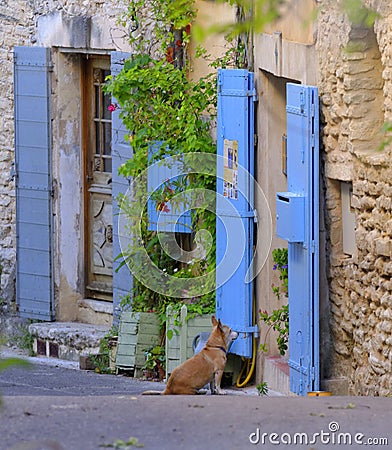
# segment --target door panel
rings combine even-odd
[[[253,283],[246,281],[252,258],[254,222],[253,187],[250,175],[254,173],[254,81],[252,73],[241,69],[220,69],[218,73],[218,131],[217,148],[218,160],[217,164],[216,233],[217,238],[216,247],[217,268],[216,273],[216,316],[241,334],[231,347],[231,353],[250,358],[252,354],[253,333],[257,333],[258,329],[253,324]]]
[[[119,207],[116,198],[121,194],[126,194],[130,186],[131,180],[124,177],[118,174],[118,170],[120,166],[133,156],[132,148],[125,137],[127,131],[119,115],[119,110],[115,110],[112,114],[112,175],[113,179],[112,184],[113,218],[113,299],[114,323],[118,323],[121,311],[120,304],[123,297],[129,295],[132,289],[133,283],[132,275],[126,265],[120,267],[121,262],[121,258],[115,259],[120,255],[121,251],[120,241],[122,233],[128,233],[119,229]],[[124,65],[124,61],[130,56],[128,53],[120,52],[111,52],[111,73],[114,77],[120,72]],[[117,100],[112,98],[114,104]]]
[[[111,144],[111,114],[108,108],[111,101],[110,96],[103,93],[103,86],[105,79],[110,73],[110,58],[94,57],[90,56],[84,62],[84,126],[85,178],[85,238],[86,268],[86,297],[104,300],[112,300],[113,239],[112,198],[112,167]]]
[[[316,87],[287,83],[287,172],[289,193],[277,193],[277,233],[279,237],[288,240],[288,259],[289,321],[289,347],[290,389],[297,394],[305,395],[310,391],[319,389],[319,194],[319,124],[318,93]],[[288,217],[292,218],[290,223],[283,219]]]

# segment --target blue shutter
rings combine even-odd
[[[252,297],[253,293],[252,282],[247,281],[247,274],[252,260],[254,217],[253,206],[253,187],[248,173],[253,176],[254,168],[254,87],[253,74],[245,70],[235,69],[220,69],[218,75],[218,126],[217,149],[218,158],[217,169],[217,199],[216,203],[217,225],[216,234],[217,238],[216,247],[217,262],[216,277],[217,286],[216,297],[217,317],[240,333],[240,337],[232,345],[231,352],[245,357],[252,357],[252,338],[257,329],[252,322]]]
[[[128,133],[119,115],[119,111],[117,110],[112,113],[112,187],[113,209],[113,255],[115,259],[121,253],[119,232],[119,207],[116,200],[120,193],[125,194],[130,186],[130,180],[118,174],[118,170],[120,166],[133,156],[132,146],[123,137]],[[121,312],[119,306],[122,298],[131,292],[133,284],[133,278],[127,266],[119,267],[122,259],[114,260],[113,267],[113,301],[114,323],[118,323]],[[111,74],[115,76],[122,70],[125,60],[129,57],[129,53],[117,52],[111,52]],[[115,98],[112,102],[116,102]]]
[[[14,84],[15,130],[16,200],[16,219],[17,239],[16,244],[17,258],[16,289],[18,306],[21,317],[51,321],[54,317],[53,299],[52,228],[51,135],[50,98],[50,76],[51,66],[49,49],[37,47],[14,47]]]
[[[169,202],[165,203],[166,210],[158,210],[157,202],[149,198],[148,203],[149,231],[192,233],[192,226],[191,211],[186,211],[186,205],[179,203],[175,205]],[[174,184],[179,178],[178,174],[184,172],[183,165],[178,161],[171,161],[166,166],[164,162],[155,162],[148,170],[148,190],[149,196],[158,189],[164,188],[165,186],[169,188],[174,186]],[[150,145],[148,157],[150,164],[154,154],[160,149],[162,143],[156,143],[156,145]]]
[[[309,86],[287,83],[287,161],[288,193],[277,193],[277,235],[288,240],[289,290],[289,347],[290,389],[297,394],[305,395],[310,391],[319,390],[319,191],[319,113],[317,88]]]

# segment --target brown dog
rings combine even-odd
[[[165,390],[160,394],[165,395],[172,395],[177,394],[190,395],[197,394],[199,389],[210,383],[211,394],[225,394],[226,392],[220,389],[220,385],[227,358],[226,356],[230,343],[238,337],[238,333],[234,331],[227,325],[222,325],[221,321],[212,316],[213,329],[205,346],[200,352],[174,369],[169,378]],[[153,394],[158,393],[155,391],[147,391],[142,394]]]
[[[195,394],[204,386],[209,383],[210,384],[211,394],[226,394],[221,390],[220,385],[227,358],[226,354],[230,344],[234,340],[238,337],[238,333],[232,330],[226,325],[222,325],[221,321],[212,316],[213,329],[205,346],[200,352],[174,369],[168,380],[166,388],[162,393],[163,395],[178,394],[188,395]]]

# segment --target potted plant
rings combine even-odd
[[[157,381],[162,381],[165,377],[165,349],[162,345],[157,345],[149,348],[145,353],[145,363],[143,367],[143,373],[144,377],[148,380]]]

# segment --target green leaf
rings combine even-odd
[[[0,357],[0,372],[14,366],[18,366],[28,368],[32,367],[31,366],[31,364],[27,361],[22,359],[16,358],[11,358],[1,359]]]

